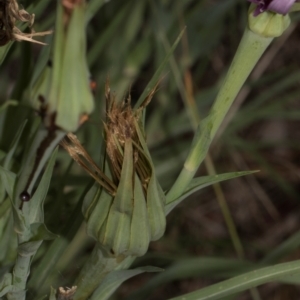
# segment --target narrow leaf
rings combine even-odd
[[[6,191],[8,195],[11,200],[13,199],[13,191],[16,179],[16,174],[0,166],[0,175],[1,181],[4,185]]]
[[[211,257],[194,257],[190,258],[182,259],[176,261],[163,272],[155,276],[149,280],[139,289],[135,291],[126,298],[126,300],[138,300],[145,299],[151,295],[151,293],[167,283],[189,278],[198,278],[223,279],[242,274],[240,273],[248,272],[257,268],[257,264],[246,261],[234,259]]]
[[[179,35],[172,46],[170,50],[165,57],[163,61],[159,67],[154,74],[136,103],[134,108],[137,109],[143,102],[149,94],[155,87],[156,86],[165,67],[169,61],[170,58],[178,44],[185,30],[185,27],[180,33]]]
[[[50,232],[46,227],[44,223],[35,223],[30,225],[31,235],[30,241],[36,241],[51,240],[57,238],[58,236]]]
[[[105,277],[101,284],[96,290],[92,296],[90,300],[104,300],[109,299],[109,298],[118,287],[125,281],[130,278],[145,272],[159,272],[163,271],[163,269],[155,267],[150,266],[146,266],[144,267],[138,268],[131,270],[120,270],[111,272],[110,274]]]
[[[51,292],[50,293],[49,300],[57,300],[56,295],[56,288],[55,290],[52,286],[51,288]]]
[[[85,19],[87,24],[94,16],[106,1],[104,0],[90,0],[89,2],[88,0],[87,6]]]
[[[16,135],[15,136],[11,146],[5,158],[3,166],[5,167],[3,168],[9,169],[9,167],[11,163],[12,158],[15,152],[19,142],[21,136],[25,126],[27,122],[27,120],[26,119],[20,127]]]
[[[271,282],[278,281],[283,278],[287,276],[296,275],[300,273],[300,259],[295,261],[286,263],[278,264],[274,266],[264,268],[246,273],[242,275],[209,286],[200,290],[177,297],[171,299],[173,300],[210,300],[223,299],[223,297],[235,294],[260,285]]]
[[[18,101],[14,100],[8,100],[4,102],[0,107],[0,112],[4,111],[7,107],[12,106],[16,106],[18,105]]]
[[[52,175],[54,164],[55,164],[56,156],[58,148],[56,148],[56,149],[53,153],[48,163],[45,171],[37,189],[32,198],[29,202],[30,207],[29,214],[29,221],[30,223],[34,223],[43,222],[44,218],[43,205],[45,199],[48,191],[50,182]]]
[[[218,175],[206,176],[195,178],[194,178],[188,186],[183,194],[178,198],[171,202],[167,204],[165,208],[166,210],[166,215],[170,213],[175,207],[190,195],[195,192],[204,188],[211,185],[215,184],[215,183],[239,177],[255,173],[256,171],[245,171],[241,172],[236,172],[226,173]]]
[[[13,173],[5,169],[0,166],[0,175],[1,183],[3,184],[8,195],[13,209],[14,223],[14,230],[18,233],[24,232],[29,229],[29,225],[27,224],[23,214],[20,209],[17,208],[13,202],[13,191],[15,184],[16,178],[16,174]]]
[[[5,295],[12,290],[13,285],[12,284],[12,274],[10,273],[6,273],[2,278],[0,282],[0,297],[4,296]]]

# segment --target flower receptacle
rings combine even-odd
[[[275,13],[270,11],[266,11],[258,15],[254,14],[256,7],[254,4],[251,4],[248,13],[248,23],[250,30],[259,35],[266,37],[278,37],[283,34],[283,32],[287,29],[290,24],[290,19],[289,15],[284,15]]]

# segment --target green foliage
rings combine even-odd
[[[98,300],[104,300],[109,299],[109,298],[118,287],[125,281],[137,275],[141,274],[145,272],[161,272],[164,270],[156,267],[146,266],[144,267],[128,270],[120,270],[111,272],[102,282],[94,293],[91,299]]]
[[[246,273],[242,275],[235,277],[217,284],[212,285],[199,291],[184,295],[184,297],[180,297],[172,298],[177,300],[181,299],[194,300],[204,300],[209,299],[213,300],[217,299],[221,299],[226,296],[231,295],[249,288],[254,287],[266,283],[279,280],[285,277],[299,274],[299,261],[293,261],[295,262],[279,264],[275,266],[264,268]]]
[[[50,0],[36,1],[22,1],[27,12],[35,14],[34,32],[54,29],[53,35],[41,38],[47,45],[32,45],[11,41],[0,49],[0,297],[7,300],[38,299],[60,299],[59,287],[78,286],[73,299],[155,299],[162,290],[160,297],[174,299],[233,299],[250,288],[253,299],[265,298],[265,290],[252,290],[265,283],[276,282],[298,285],[300,281],[299,262],[290,257],[299,250],[300,233],[293,228],[286,231],[271,243],[259,243],[260,230],[250,234],[257,224],[264,224],[265,235],[269,224],[287,225],[285,209],[292,215],[299,209],[299,194],[294,177],[299,177],[294,165],[300,146],[296,130],[285,129],[289,133],[277,138],[276,129],[263,140],[264,124],[282,123],[278,133],[300,119],[299,106],[295,100],[299,94],[299,70],[293,64],[293,55],[269,62],[263,56],[263,61],[246,82],[251,71],[272,40],[248,30],[247,23],[247,1],[140,0],[92,0],[74,10],[60,6],[60,0],[54,5]],[[133,171],[138,159],[126,148],[119,182],[109,170],[105,154],[107,139],[104,122],[106,118],[104,82],[108,77],[115,102],[125,98],[137,110],[142,107],[150,93],[154,92],[154,98],[136,124],[139,141],[130,145],[145,156],[152,175],[145,182]],[[58,146],[68,131],[75,131],[83,147],[92,157],[90,163],[95,163],[119,188],[114,195],[108,194],[76,164],[71,164],[68,153]],[[213,187],[217,198],[227,198],[229,217],[239,230],[228,226],[230,240],[225,229],[210,238],[211,233],[223,227],[223,218],[208,187]],[[197,291],[176,289],[168,294],[173,281],[198,280],[203,287]],[[244,224],[239,213],[255,214],[256,219]],[[243,250],[236,255],[231,244],[237,238]],[[119,288],[122,284],[133,284],[130,295]],[[285,43],[271,44],[269,55]],[[150,240],[157,240],[145,256],[135,259],[147,251]],[[146,279],[143,284],[133,281],[137,275]],[[277,149],[285,151],[286,157],[277,158]],[[251,211],[257,199],[261,200],[255,213]],[[167,214],[168,225],[165,237],[158,239],[164,234]],[[269,64],[269,71],[263,74],[264,64]],[[197,234],[189,237],[186,228]],[[89,88],[96,82],[98,87],[93,91]],[[229,200],[235,196],[242,204]],[[144,200],[134,204],[134,197]],[[18,24],[20,30],[27,30],[24,25]],[[297,20],[299,14],[295,13],[292,19]],[[243,195],[243,186],[249,187]],[[229,179],[233,187],[225,184]],[[225,118],[230,107],[229,119]],[[123,149],[120,141],[117,149]],[[95,178],[100,174],[93,170]]]

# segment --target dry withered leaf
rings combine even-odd
[[[24,9],[19,7],[17,0],[0,0],[0,46],[4,46],[11,41],[27,41],[40,44],[45,44],[35,40],[32,38],[38,36],[43,36],[52,33],[52,31],[38,32],[39,33],[34,32],[32,28],[34,21],[35,15],[29,13]],[[24,23],[27,23],[32,33],[23,33],[16,25],[17,20]]]

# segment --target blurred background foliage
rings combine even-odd
[[[143,274],[124,283],[112,299],[165,299],[189,292],[253,268],[253,264],[261,261],[272,262],[281,262],[299,258],[300,196],[300,108],[299,93],[300,71],[299,15],[294,14],[294,23],[284,35],[274,41],[255,69],[237,98],[210,150],[210,154],[217,173],[251,170],[260,170],[260,172],[223,183],[218,194],[212,187],[192,195],[169,215],[166,236],[151,245],[148,255],[135,261],[134,266],[149,264],[169,269],[164,275]],[[88,55],[91,77],[97,86],[95,92],[96,108],[89,120],[78,132],[78,136],[93,158],[99,162],[102,142],[102,130],[104,114],[104,83],[108,76],[117,99],[127,98],[130,93],[133,102],[139,97],[181,30],[186,26],[185,33],[161,79],[158,90],[147,110],[146,123],[147,141],[156,166],[160,183],[166,191],[171,185],[182,166],[192,139],[194,129],[192,111],[196,109],[201,117],[206,116],[236,50],[246,24],[248,2],[237,0],[143,0],[89,0],[88,5],[87,23]],[[0,105],[9,100],[15,100],[21,103],[0,111],[0,157],[7,150],[24,119],[28,118],[31,123],[37,116],[21,102],[26,98],[26,91],[40,52],[47,47],[22,42],[13,44],[0,69]],[[64,151],[60,150],[45,209],[47,226],[52,232],[65,236],[68,229],[65,223],[90,179],[71,160]],[[64,252],[41,291],[48,291],[49,286],[71,284],[93,246],[93,241],[86,238],[82,227]],[[24,1],[19,2],[36,14],[35,31],[53,29],[55,14],[55,1]],[[243,258],[253,263],[239,262],[218,204],[218,198],[223,196],[227,200],[243,246]],[[298,299],[299,287],[272,283],[259,288],[262,299]],[[50,242],[44,242],[32,266],[33,273]],[[203,164],[197,175],[205,175],[209,172]],[[250,299],[250,292],[238,295],[238,299]],[[20,156],[23,150],[21,146],[16,153]]]

